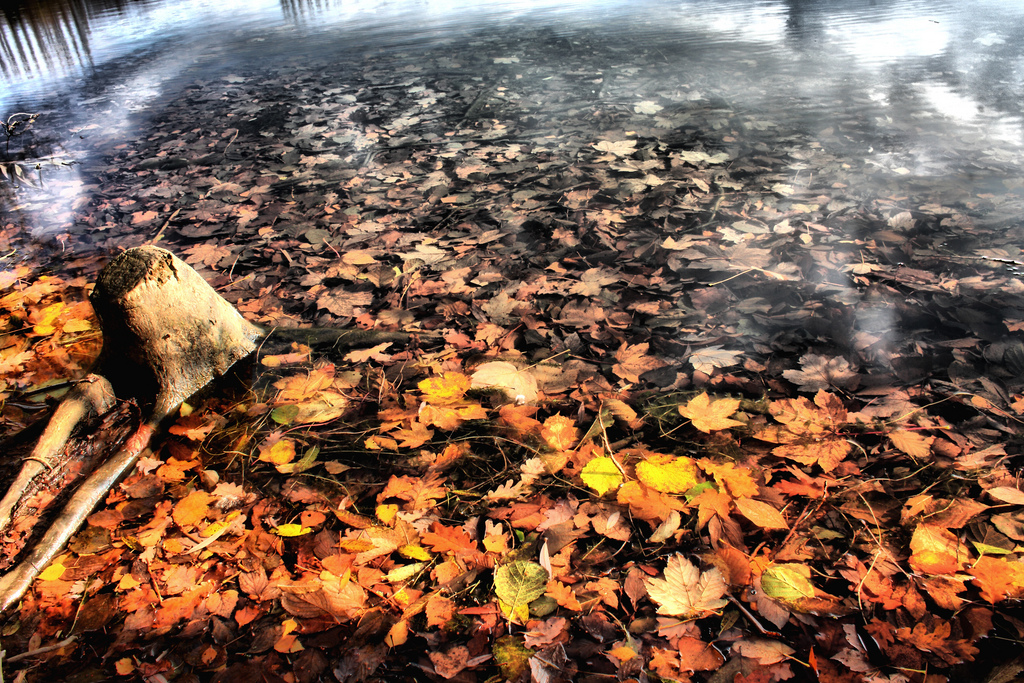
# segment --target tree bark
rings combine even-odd
[[[17,566],[0,578],[0,613],[19,601],[36,577],[59,552],[109,490],[133,466],[163,422],[184,400],[227,372],[234,363],[253,352],[264,333],[259,327],[247,321],[189,266],[169,252],[154,246],[131,249],[115,257],[100,273],[91,301],[101,322],[104,344],[91,382],[77,386],[59,406],[11,489],[0,504],[0,521],[9,522],[10,514],[32,480],[47,468],[64,446],[74,427],[90,415],[105,412],[113,403],[113,396],[135,399],[149,411],[149,417],[113,456],[97,468],[77,490],[42,539]]]

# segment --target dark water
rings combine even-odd
[[[248,278],[254,297],[276,284],[259,270],[281,257],[245,245],[282,227],[264,211],[306,210],[286,234],[339,249],[374,248],[371,236],[391,225],[405,231],[401,261],[438,262],[462,240],[490,230],[525,255],[592,240],[597,263],[613,263],[608,254],[624,249],[661,279],[674,311],[648,301],[627,314],[654,328],[693,324],[742,301],[749,317],[729,330],[763,354],[773,326],[804,329],[802,345],[825,339],[884,365],[897,345],[911,358],[916,331],[946,325],[941,342],[979,332],[1001,357],[1023,325],[1021,144],[1024,140],[1024,3],[867,0],[612,2],[222,2],[95,2],[58,0],[5,11],[0,20],[1,110],[41,112],[32,129],[12,141],[12,158],[26,163],[43,156],[76,161],[72,168],[42,169],[44,189],[4,184],[0,217],[38,236],[56,235],[70,246],[108,250],[149,240],[163,221],[195,264]],[[766,269],[775,279],[748,282],[720,304],[683,292],[686,281],[707,284]],[[354,307],[323,296],[304,313],[346,317]],[[778,276],[814,289],[813,295],[768,287]],[[930,311],[900,309],[912,297]],[[477,230],[455,238],[463,218]],[[836,315],[818,315],[813,296]],[[917,370],[903,367],[896,374],[913,379]],[[218,248],[195,245],[208,237]]]

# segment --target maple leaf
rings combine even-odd
[[[678,406],[678,412],[684,417],[688,418],[696,429],[706,433],[736,426],[742,426],[744,423],[728,418],[738,410],[740,401],[736,399],[724,398],[711,401],[708,393],[704,392],[692,399],[687,404]]]
[[[617,362],[613,367],[613,372],[618,376],[632,383],[639,383],[641,374],[666,366],[665,362],[647,355],[649,348],[649,343],[644,343],[633,345],[624,342],[614,355]]]
[[[659,605],[658,614],[685,618],[700,617],[726,606],[729,602],[723,598],[728,588],[719,570],[714,568],[702,573],[698,567],[681,555],[677,554],[668,559],[663,578],[647,578],[646,585],[650,598]]]
[[[734,498],[752,497],[757,495],[759,491],[758,486],[749,469],[737,466],[734,462],[715,463],[704,457],[698,463],[701,469],[713,477],[721,490],[725,490]]]
[[[852,446],[847,440],[838,438],[827,438],[804,444],[789,444],[777,447],[772,450],[773,455],[797,461],[805,465],[818,464],[824,472],[832,472],[852,450]]]
[[[688,360],[695,369],[707,375],[711,375],[716,368],[728,367],[737,364],[741,352],[723,350],[720,345],[715,345],[704,348],[694,352],[690,355]]]
[[[663,454],[651,454],[647,459],[637,464],[636,469],[637,478],[647,486],[657,491],[665,493],[684,493],[697,484],[697,467],[694,460],[685,456],[679,457]]]
[[[785,370],[782,375],[788,380],[800,386],[802,390],[814,392],[832,387],[837,387],[851,389],[856,387],[859,382],[859,376],[851,370],[849,362],[845,358],[839,357],[830,358],[814,354],[807,354],[800,358],[801,370]]]
[[[440,377],[434,377],[423,380],[417,384],[426,401],[438,405],[449,405],[461,401],[471,386],[471,379],[462,373],[450,372],[444,374]]]

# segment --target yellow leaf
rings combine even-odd
[[[472,384],[470,378],[463,374],[451,372],[438,377],[429,378],[419,382],[418,387],[427,401],[440,405],[450,404],[461,400]]]
[[[896,448],[913,458],[927,458],[931,452],[931,446],[935,439],[934,436],[924,436],[919,432],[900,429],[889,433],[888,436]]]
[[[260,449],[259,460],[277,465],[282,465],[291,462],[295,457],[296,453],[295,442],[289,439],[281,439],[272,443],[267,443]]]
[[[55,561],[39,574],[39,579],[45,581],[53,581],[58,579],[63,575],[67,568],[59,561]]]
[[[728,418],[739,408],[739,400],[726,398],[717,399],[712,402],[706,391],[690,400],[687,404],[678,407],[679,413],[690,420],[695,428],[705,433],[737,426],[742,426],[744,423]]]
[[[280,525],[274,529],[274,533],[282,537],[292,537],[304,535],[313,532],[312,528],[303,527],[301,524],[294,524],[290,523]]]
[[[610,457],[604,456],[592,459],[581,471],[581,478],[586,485],[592,488],[600,495],[617,488],[622,482],[622,475],[617,465]]]
[[[968,548],[947,528],[933,524],[921,523],[916,528],[910,542],[911,555],[909,561],[911,568],[918,572],[926,574],[953,574],[962,569],[971,558]]]
[[[636,469],[637,478],[648,487],[663,493],[684,493],[697,484],[697,469],[695,461],[687,457],[679,457],[663,454],[653,454],[644,461],[637,464]]]

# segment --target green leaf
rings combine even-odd
[[[319,451],[319,447],[312,447],[306,451],[300,460],[296,462],[277,465],[276,468],[280,473],[295,474],[300,473],[312,467],[316,461]]]
[[[622,475],[616,464],[610,457],[602,456],[589,461],[580,474],[584,483],[595,490],[599,495],[603,495],[609,491],[617,489],[622,482]]]
[[[765,595],[773,599],[784,602],[794,602],[815,596],[815,588],[806,576],[800,571],[801,565],[789,564],[774,564],[764,571],[761,577],[761,587]]]
[[[505,609],[506,615],[524,622],[529,615],[529,603],[544,595],[549,574],[540,564],[527,561],[516,561],[496,568],[494,576],[495,592]]]
[[[293,404],[289,404],[276,407],[272,410],[270,415],[271,419],[278,423],[287,425],[294,421],[299,412],[298,406]]]

